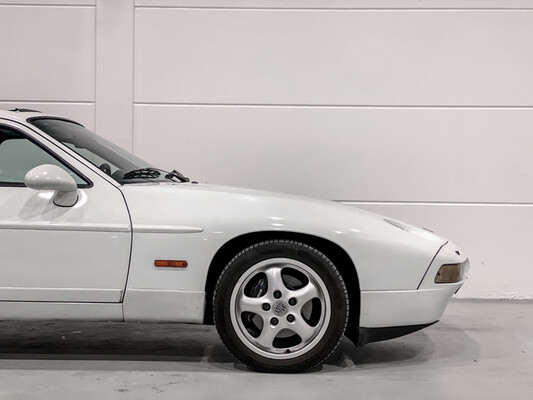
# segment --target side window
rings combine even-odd
[[[68,172],[74,179],[80,188],[88,185],[86,181],[80,177],[61,162],[42,148],[30,140],[23,134],[17,131],[7,127],[0,126],[0,185],[5,186],[23,186],[26,173],[35,167],[44,164],[51,164],[59,166]]]

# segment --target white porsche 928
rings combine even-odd
[[[177,171],[163,171],[94,134],[75,122],[30,110],[0,111],[0,320],[70,320],[172,322],[215,324],[222,340],[235,357],[256,370],[283,372],[307,370],[327,359],[345,335],[358,345],[393,338],[422,329],[438,321],[453,294],[462,286],[469,268],[468,258],[454,244],[426,230],[337,203],[295,196],[192,182]]]

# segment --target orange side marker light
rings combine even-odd
[[[182,268],[186,268],[188,265],[187,261],[181,260],[155,260],[154,262],[154,266],[159,267]]]

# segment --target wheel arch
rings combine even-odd
[[[217,251],[210,264],[205,286],[206,300],[204,319],[204,324],[213,324],[212,298],[216,283],[222,271],[229,261],[240,251],[256,243],[267,240],[293,240],[302,242],[317,249],[326,255],[338,269],[346,285],[349,298],[349,319],[345,335],[356,343],[359,329],[360,305],[360,291],[359,280],[354,262],[346,251],[339,245],[327,239],[312,235],[294,232],[265,231],[243,234],[228,241]]]

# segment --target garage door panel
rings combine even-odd
[[[44,100],[67,101],[94,101],[95,72],[95,7],[43,6],[0,6],[0,34],[1,64],[0,91],[3,101],[37,101]]]
[[[135,101],[140,102],[187,103],[365,105],[533,105],[533,80],[523,80],[533,68],[533,49],[525,38],[533,36],[533,11],[491,10],[329,10],[138,8],[136,12],[135,39]]]
[[[533,161],[529,154],[533,138],[528,132],[533,123],[533,110],[474,109],[288,107],[142,106],[135,106],[135,152],[149,161],[169,169],[177,168],[198,179],[212,182],[246,186],[341,200],[471,202],[509,202],[525,203],[533,201]],[[160,152],[161,143],[173,151]]]

